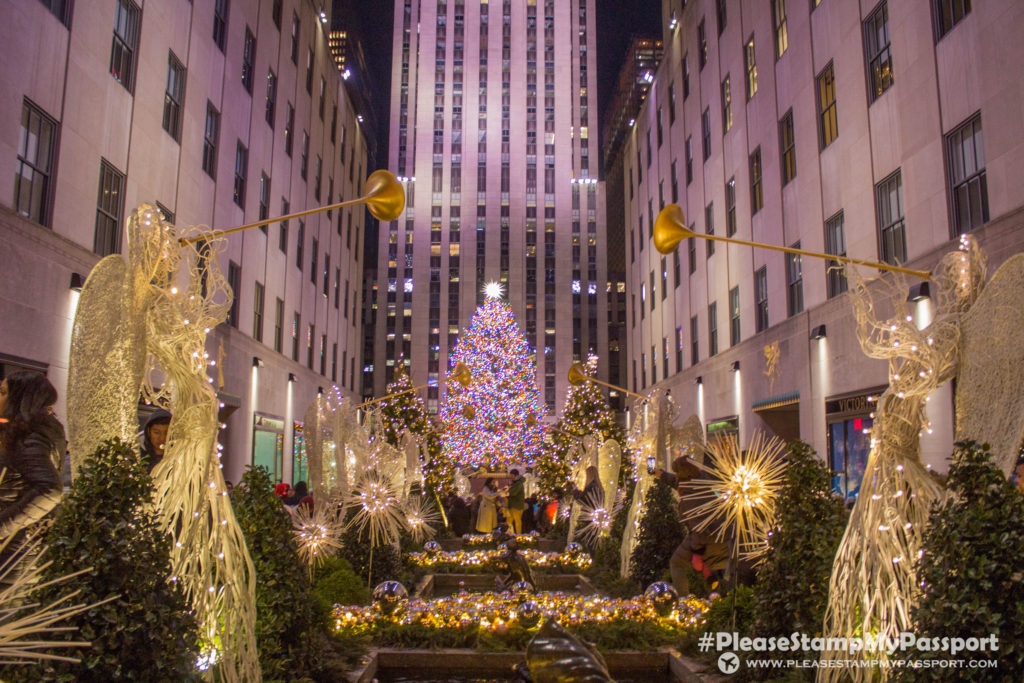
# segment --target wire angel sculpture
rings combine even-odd
[[[72,470],[75,474],[80,463],[106,440],[117,437],[126,443],[132,443],[138,430],[138,401],[146,365],[148,329],[145,322],[155,302],[163,295],[176,269],[178,245],[173,226],[164,222],[157,207],[143,204],[130,215],[127,227],[126,257],[116,254],[105,256],[91,271],[80,294],[72,332],[67,393],[67,421]]]
[[[171,555],[172,566],[197,615],[206,659],[216,664],[219,676],[228,681],[257,681],[261,678],[255,636],[255,573],[244,538],[236,520],[224,481],[217,437],[221,426],[218,419],[219,401],[206,368],[210,365],[205,348],[209,331],[225,319],[233,295],[217,264],[217,254],[225,240],[201,241],[163,254],[171,277],[151,285],[157,289],[145,321],[150,370],[144,376],[143,395],[153,402],[165,404],[173,414],[164,457],[153,470],[154,500],[161,524],[174,539]],[[173,227],[163,224],[177,243]]]
[[[927,471],[920,458],[920,432],[927,427],[925,403],[935,388],[955,377],[961,354],[962,319],[983,292],[987,261],[973,239],[962,237],[959,250],[943,256],[933,273],[934,319],[921,330],[903,308],[909,288],[903,278],[867,280],[848,268],[851,301],[858,325],[858,338],[866,356],[888,360],[890,384],[878,401],[864,480],[834,562],[824,626],[825,637],[864,635],[894,637],[910,628],[910,607],[916,593],[914,563],[922,550],[922,540],[932,504],[945,495],[942,487]],[[818,675],[820,682],[840,679],[839,669],[821,668]],[[842,669],[858,681],[869,679],[868,669]],[[860,655],[866,658],[885,658],[884,651]],[[826,651],[823,660],[840,656]]]

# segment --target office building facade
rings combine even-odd
[[[963,232],[976,237],[990,256],[990,273],[1011,254],[1024,250],[1024,167],[1019,162],[1024,146],[1019,114],[1024,88],[1017,74],[1024,65],[1024,11],[1016,2],[961,3],[948,0],[862,3],[833,0],[776,0],[753,3],[730,0],[667,0],[663,4],[665,55],[627,144],[624,186],[627,222],[631,388],[644,392],[654,386],[670,389],[684,416],[698,413],[710,433],[737,433],[744,444],[756,429],[806,439],[831,464],[837,493],[856,496],[869,447],[874,400],[889,382],[886,363],[866,358],[858,345],[845,277],[827,261],[693,238],[683,241],[674,255],[662,256],[652,246],[653,223],[662,207],[674,202],[683,209],[686,225],[694,231],[926,269],[956,247]],[[928,402],[931,431],[922,440],[924,462],[943,468],[952,449],[952,388],[946,384]],[[931,300],[919,292],[910,309],[920,325],[930,320]]]
[[[435,411],[442,398],[449,355],[483,296],[482,287],[489,281],[501,282],[531,348],[537,352],[537,379],[550,410],[559,408],[567,392],[567,373],[572,362],[594,351],[601,357],[599,376],[607,378],[607,280],[603,185],[598,180],[595,0],[499,0],[491,3],[457,0],[398,0],[395,4],[389,167],[406,183],[408,202],[405,215],[379,229],[377,320],[373,363],[366,366],[367,384],[380,396],[398,361],[410,364],[414,384],[427,384],[427,407]]]
[[[25,367],[47,372],[61,396],[57,412],[63,419],[69,342],[77,293],[68,288],[73,273],[83,277],[102,256],[124,252],[126,217],[142,202],[156,203],[169,221],[180,226],[227,228],[359,196],[366,173],[366,145],[329,53],[326,30],[329,14],[310,0],[177,0],[70,2],[11,1],[6,5],[2,44],[5,95],[0,106],[0,153],[16,177],[0,191],[0,320],[0,361],[4,373]],[[361,362],[360,288],[364,209],[357,207],[269,225],[230,236],[218,264],[235,293],[228,320],[209,334],[209,357],[220,361],[225,476],[236,481],[249,463],[268,465],[276,477],[302,476],[301,420],[318,387],[338,386],[344,394],[357,395]]]

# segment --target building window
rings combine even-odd
[[[266,173],[261,173],[260,184],[259,207],[258,219],[262,221],[268,218],[269,214],[269,207],[271,184],[271,180]],[[261,230],[266,234],[267,226],[261,226]]]
[[[696,365],[699,361],[699,350],[698,327],[698,320],[697,316],[690,317],[690,336],[691,342],[690,346],[691,354],[691,365]]]
[[[327,336],[326,334],[322,334],[320,339],[319,354],[320,361],[319,366],[319,372],[322,376],[326,376],[326,358]]]
[[[688,55],[684,55],[681,62],[682,66],[683,99],[685,100],[688,96],[690,92],[690,83],[688,65]]]
[[[689,186],[693,179],[693,166],[692,143],[692,136],[687,136],[685,143],[686,185]]]
[[[705,22],[704,18],[702,18],[698,26],[698,31],[699,69],[701,70],[706,66],[708,55],[708,46],[706,37]]]
[[[775,54],[777,59],[781,57],[788,49],[788,36],[785,0],[772,0],[773,29],[775,41]]]
[[[275,352],[281,353],[283,346],[283,329],[284,301],[277,297],[275,307],[274,347]]]
[[[285,152],[288,157],[292,157],[292,149],[294,128],[295,112],[294,107],[291,102],[288,102],[286,112],[286,123],[284,133],[284,146]]]
[[[708,319],[709,341],[709,357],[716,355],[718,351],[717,326],[717,302],[713,302],[708,307]]]
[[[253,339],[258,342],[263,342],[263,325],[264,303],[264,285],[256,280],[254,283],[254,294],[253,305],[254,309],[253,328]]]
[[[103,158],[101,162],[97,210],[94,238],[94,252],[101,256],[119,253],[121,237],[121,223],[123,211],[125,176]]]
[[[312,48],[309,48],[307,55],[307,63],[305,85],[306,90],[308,94],[312,95],[312,88],[314,69],[314,52]]]
[[[832,474],[832,491],[849,503],[855,501],[859,493],[866,468],[871,447],[871,433],[874,419],[868,415],[838,419],[828,415],[828,443],[829,457]]]
[[[302,144],[301,157],[300,174],[303,180],[308,180],[309,144],[309,134],[304,129]]]
[[[208,100],[206,119],[204,133],[204,140],[202,166],[205,172],[212,178],[216,179],[217,148],[219,133],[220,114]]]
[[[825,241],[826,253],[841,256],[846,256],[844,217],[842,210],[826,221],[825,226]],[[847,281],[840,262],[829,260],[826,264],[827,292],[828,298],[832,298],[847,291]]]
[[[755,292],[755,326],[756,332],[761,332],[769,327],[768,303],[767,267],[763,266],[756,271],[754,276]]]
[[[681,277],[680,273],[681,269],[680,261],[681,261],[678,248],[673,251],[673,266],[674,288],[678,288],[681,281]]]
[[[702,143],[703,161],[707,161],[711,155],[711,140],[710,117],[710,110],[709,107],[703,111],[701,119],[702,125]]]
[[[275,123],[276,103],[277,78],[272,70],[268,71],[267,80],[265,115],[265,120],[273,131]]]
[[[297,233],[297,241],[295,255],[295,263],[297,268],[302,269],[304,257],[304,241],[305,225],[303,220],[299,218]]]
[[[719,37],[724,31],[727,24],[727,15],[726,0],[716,0],[716,9],[718,33]]]
[[[762,172],[761,153],[759,145],[749,157],[751,192],[751,215],[756,214],[763,206]]]
[[[307,366],[311,371],[313,368],[314,349],[315,331],[315,325],[309,322],[307,330]]]
[[[272,19],[276,28],[280,31],[282,22],[283,0],[273,0],[272,9]]]
[[[733,176],[726,184],[725,190],[726,206],[726,221],[727,237],[732,237],[737,232],[735,179]]]
[[[981,118],[979,112],[947,135],[947,152],[949,160],[954,234],[962,234],[975,229],[989,220],[989,213]]]
[[[285,220],[280,223],[279,238],[279,250],[283,253],[287,254],[288,244],[288,221]],[[282,211],[281,215],[288,215],[290,211],[290,204],[287,200],[282,198]]]
[[[836,98],[836,91],[833,65],[831,61],[817,77],[818,111],[819,117],[820,143],[822,150],[838,137]]]
[[[740,343],[741,339],[740,310],[740,302],[739,289],[738,286],[731,289],[729,293],[730,338],[730,346],[734,346]]]
[[[669,84],[668,100],[669,110],[670,126],[674,123],[676,116],[675,99],[674,82]]]
[[[691,275],[695,273],[697,268],[696,243],[696,237],[691,237],[687,239],[688,249],[688,274]],[[693,227],[691,224],[690,228],[692,232]]]
[[[68,25],[68,11],[70,4],[70,0],[41,0],[42,4],[64,25]]]
[[[236,150],[236,160],[234,177],[233,196],[234,203],[241,208],[244,208],[247,174],[248,149],[238,140]]]
[[[298,363],[300,342],[301,318],[299,313],[295,312],[293,317],[292,336],[292,360]]]
[[[115,11],[115,18],[110,65],[110,72],[129,92],[133,92],[134,82],[135,62],[141,10],[132,0],[117,0]]]
[[[300,25],[300,21],[296,13],[293,12],[293,16],[291,36],[291,46],[290,57],[293,64],[297,65],[298,54],[299,50]]]
[[[14,208],[17,213],[43,225],[49,225],[49,216],[51,181],[57,123],[38,108],[25,99],[23,105],[14,190]]]
[[[225,50],[226,44],[226,26],[228,14],[228,0],[214,0],[213,40],[223,54]]]
[[[248,26],[246,26],[243,50],[242,69],[242,82],[243,86],[248,93],[252,94],[254,78],[254,67],[256,43],[255,38]]]
[[[239,306],[241,283],[241,270],[240,265],[233,261],[229,261],[228,274],[228,282],[232,295],[232,301],[226,320],[227,324],[238,329],[240,315]]]
[[[907,262],[906,237],[903,202],[901,172],[898,170],[876,185],[875,191],[881,260],[894,265]]]
[[[311,256],[310,263],[311,267],[310,276],[310,282],[315,285],[316,283],[317,266],[319,257],[319,241],[315,236],[311,242]]]
[[[971,10],[971,0],[936,0],[936,14],[937,20],[938,38],[941,38],[960,22]]]
[[[782,184],[785,185],[795,178],[797,170],[796,168],[795,139],[792,109],[789,109],[780,121],[779,126],[782,172]]]
[[[662,109],[659,107],[657,110],[657,132],[658,148],[660,149],[663,144],[663,128],[662,113]]]
[[[864,22],[864,36],[867,67],[869,78],[869,95],[871,103],[880,96],[893,84],[893,74],[887,6],[887,2],[883,1],[878,6]]]
[[[752,98],[757,91],[758,84],[757,79],[757,69],[756,62],[755,43],[753,34],[745,44],[744,54],[745,58],[746,86],[746,96],[748,100]]]
[[[325,104],[326,98],[326,80],[322,75],[320,83],[318,110],[319,120],[324,121]]]
[[[793,316],[803,311],[802,264],[802,257],[798,254],[787,253],[786,257],[787,279],[787,306],[788,316]],[[791,247],[795,249],[800,249],[801,243],[798,241]]]
[[[731,87],[730,76],[727,74],[721,85],[722,114],[723,120],[723,134],[729,131],[733,124],[733,119],[731,105]]]
[[[714,227],[713,202],[707,205],[705,209],[705,233],[712,236],[715,234]],[[710,239],[706,240],[706,257],[709,258],[715,253],[715,241]]]
[[[171,136],[175,140],[180,142],[182,111],[186,73],[185,68],[173,54],[169,52],[167,79],[163,112],[163,127]]]
[[[680,326],[675,329],[675,365],[677,374],[683,369],[683,338],[682,327]]]

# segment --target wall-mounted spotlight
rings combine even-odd
[[[911,286],[907,299],[908,302],[916,302],[926,298],[930,298],[930,287],[928,282],[922,282]]]
[[[697,385],[701,385],[703,384],[703,380],[702,376],[697,376],[695,382]]]
[[[79,292],[83,289],[85,279],[82,274],[76,272],[72,272],[69,285],[70,289]]]
[[[740,369],[740,361],[737,360],[732,362],[731,367],[731,368],[733,372],[738,372]]]
[[[262,359],[256,356],[253,356],[252,363],[253,367],[260,368],[264,367],[264,363]]]
[[[826,334],[827,330],[825,324],[821,324],[813,328],[810,337],[811,340],[816,340],[823,339],[827,336]]]
[[[678,25],[678,20],[675,11],[673,11],[669,20],[668,26],[670,30],[674,30]]]
[[[293,383],[297,381],[297,376],[293,373],[289,373],[288,376],[288,381],[289,383]]]

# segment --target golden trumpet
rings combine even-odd
[[[390,171],[379,169],[368,176],[366,183],[366,194],[359,198],[276,217],[228,229],[214,231],[190,238],[183,238],[178,241],[182,246],[201,241],[275,223],[364,203],[372,215],[380,221],[388,222],[396,219],[404,209],[406,200],[404,187]]]
[[[603,386],[620,391],[640,399],[645,400],[649,397],[628,390],[622,387],[602,381],[588,375],[583,366],[579,363],[574,363],[570,368],[568,374],[568,381],[573,386],[579,386],[585,382],[590,381]]]
[[[789,247],[784,247],[734,238],[723,237],[710,234],[698,234],[685,227],[685,219],[681,208],[675,204],[668,204],[658,215],[655,221],[653,239],[655,247],[662,254],[670,254],[678,248],[678,244],[684,239],[693,237],[766,249],[844,263],[849,263],[889,271],[911,275],[925,279],[931,279],[931,271],[911,269],[884,263],[851,258],[844,256],[811,251]]]
[[[423,384],[411,387],[404,390],[388,394],[378,398],[365,401],[355,406],[357,408],[362,408],[397,396],[416,391],[428,386],[428,384]]]

